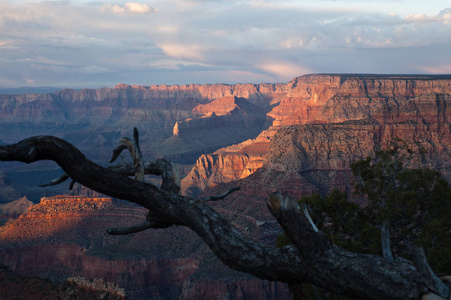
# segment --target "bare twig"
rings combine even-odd
[[[72,180],[69,186],[69,190],[72,190],[76,182],[75,180]]]
[[[302,207],[303,207],[303,211],[304,215],[309,222],[312,227],[314,231],[318,233],[319,231],[317,227],[314,223],[308,211],[307,204],[306,206],[303,202]]]
[[[141,224],[129,227],[117,228],[113,228],[107,229],[107,233],[111,235],[126,235],[139,232],[148,229],[152,228],[152,223],[147,220],[142,223]]]
[[[125,137],[120,140],[119,146],[114,149],[112,157],[110,163],[114,162],[123,150],[128,149],[132,156],[134,162],[135,174],[135,179],[142,182],[144,181],[144,164],[142,156],[139,145],[139,134],[137,129],[135,126],[134,131],[134,140],[132,141]]]
[[[59,177],[50,181],[49,183],[38,186],[41,187],[52,186],[57,185],[65,181],[70,178],[67,174],[64,174]]]
[[[224,193],[218,196],[214,196],[206,197],[194,200],[195,205],[196,204],[204,202],[212,201],[216,201],[224,199],[225,197],[234,192],[240,190],[240,187],[235,187],[230,189]]]

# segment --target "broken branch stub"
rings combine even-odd
[[[110,163],[114,162],[119,156],[123,150],[128,149],[130,152],[134,163],[135,173],[135,179],[142,182],[144,181],[144,164],[142,156],[139,145],[139,134],[137,129],[135,126],[134,131],[134,140],[132,141],[125,137],[120,140],[120,144],[113,150],[113,154]]]

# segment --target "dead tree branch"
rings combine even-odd
[[[437,293],[436,288],[430,284],[428,272],[420,272],[413,263],[403,258],[395,257],[392,263],[381,256],[353,253],[342,249],[335,245],[320,231],[315,230],[307,215],[292,201],[277,197],[271,200],[270,210],[295,245],[277,249],[258,242],[244,235],[216,211],[204,202],[195,203],[194,199],[180,195],[172,164],[163,160],[152,163],[151,167],[164,178],[161,189],[151,184],[130,178],[127,171],[113,171],[115,167],[105,168],[90,161],[76,148],[64,140],[49,136],[40,136],[27,139],[12,145],[0,146],[0,160],[30,163],[40,160],[54,160],[70,178],[89,188],[110,196],[138,204],[148,209],[149,214],[145,223],[126,229],[116,229],[109,231],[115,234],[127,234],[150,228],[163,228],[175,225],[186,226],[198,234],[224,264],[236,270],[249,273],[263,279],[291,283],[310,283],[329,291],[356,298],[377,299],[418,299],[424,294],[431,292]],[[439,294],[449,298],[449,290]]]
[[[121,139],[118,147],[113,151],[113,155],[110,161],[110,163],[114,162],[118,158],[120,154],[124,149],[128,149],[131,153],[134,164],[135,174],[135,179],[139,181],[144,181],[144,164],[139,144],[139,134],[137,129],[135,126],[134,131],[134,140],[132,141],[125,137]]]
[[[232,193],[240,190],[240,187],[235,187],[218,196],[212,196],[198,199],[194,200],[194,203],[199,204],[197,203],[205,202],[222,200],[223,199]]]
[[[67,174],[64,174],[59,177],[50,181],[49,183],[38,186],[41,187],[52,186],[57,185],[65,181],[70,178]]]

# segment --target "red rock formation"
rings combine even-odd
[[[415,153],[420,153],[419,146],[427,151],[421,160],[419,156],[410,162],[410,167],[423,166],[439,170],[449,181],[451,177],[451,111],[448,107],[451,102],[451,94],[426,94],[421,96],[406,100],[402,106],[395,105],[382,108],[374,113],[374,118],[349,121],[331,124],[316,124],[294,125],[284,127],[279,130],[272,139],[262,168],[249,177],[236,182],[232,182],[227,185],[217,185],[211,190],[207,190],[210,195],[229,188],[234,185],[238,185],[242,188],[242,192],[231,195],[228,201],[234,202],[242,202],[251,197],[263,202],[271,192],[278,190],[285,194],[296,198],[318,192],[325,194],[335,189],[351,192],[350,185],[352,178],[349,167],[350,163],[368,156],[374,156],[376,150],[385,149],[393,139],[399,138],[408,143]]]
[[[277,102],[286,89],[286,84],[239,84],[233,85],[217,84],[209,85],[139,86],[120,84],[113,88],[87,89],[80,90],[66,89],[53,93],[44,94],[0,95],[0,136],[3,143],[12,143],[29,136],[48,134],[65,138],[78,147],[90,158],[102,164],[109,161],[111,153],[120,138],[129,135],[133,127],[139,127],[143,155],[145,159],[165,156],[177,163],[193,164],[201,153],[209,153],[221,148],[256,136],[260,132],[265,121],[265,116],[256,116],[255,111],[244,117],[245,110],[227,117],[212,119],[205,123],[197,123],[196,128],[212,129],[203,135],[190,134],[180,137],[173,137],[173,128],[175,123],[190,118],[200,117],[198,113],[191,111],[197,106],[225,97],[233,97],[237,103],[248,102],[245,108],[251,106],[266,107]],[[63,192],[50,186],[45,190],[29,189],[27,185],[38,182],[43,184],[41,176],[29,182],[17,181],[0,184],[0,202],[14,200],[26,194],[32,201],[37,201],[46,194]],[[44,175],[54,167],[42,164],[40,168]],[[181,125],[188,132],[194,123]],[[15,168],[7,167],[8,172],[16,172]],[[20,193],[13,189],[20,185]],[[212,133],[215,129],[220,132]]]
[[[200,104],[193,108],[193,111],[201,116],[207,116],[213,114],[213,113],[219,116],[224,115],[230,114],[233,110],[240,110],[248,114],[256,114],[260,108],[247,100],[243,98],[239,98],[235,96],[227,96],[215,100],[206,104]]]
[[[227,151],[227,156],[234,158],[248,155],[245,149],[250,147],[253,143],[268,144],[276,132],[283,126],[301,124],[328,124],[354,120],[374,118],[385,132],[382,137],[385,143],[397,136],[404,137],[407,141],[416,140],[421,141],[433,139],[438,148],[434,148],[426,143],[425,147],[437,155],[448,156],[448,138],[445,131],[449,128],[449,112],[446,108],[451,92],[451,81],[450,77],[417,76],[336,75],[309,75],[296,78],[287,85],[289,89],[278,105],[267,114],[274,119],[271,127],[267,130],[262,132],[257,138],[235,146],[233,151]],[[230,181],[237,180],[251,174],[256,170],[244,172],[246,167],[239,161],[235,162],[233,173],[211,159],[207,163],[208,155],[197,161],[192,171],[182,182],[183,191],[197,191],[223,177]],[[411,133],[405,135],[398,129],[400,122],[416,122],[414,128],[404,129]],[[340,144],[346,136],[341,136],[332,141],[337,144],[336,149],[330,149],[331,153],[344,146]],[[332,140],[333,136],[324,137],[324,141],[313,146],[321,149],[328,138]],[[294,169],[300,166],[296,165],[283,164],[289,168]],[[448,169],[435,165],[443,170],[444,175],[448,174]],[[291,155],[298,156],[303,154],[290,151]],[[221,174],[238,174],[233,178]],[[243,165],[243,172],[239,171],[236,166]],[[205,166],[209,167],[212,172],[202,170]],[[357,145],[364,148],[369,143]],[[412,125],[405,124],[403,128],[407,128]],[[350,161],[341,161],[345,165]],[[313,167],[316,163],[309,162]],[[441,132],[439,138],[437,130]],[[331,160],[327,164],[334,164]],[[221,149],[215,153],[221,153]]]
[[[240,230],[271,243],[278,231],[266,209],[265,199],[272,191],[279,190],[284,194],[297,197],[315,192],[326,193],[332,188],[349,189],[350,174],[348,166],[351,161],[369,155],[386,146],[391,139],[398,137],[413,145],[418,141],[427,151],[426,164],[443,172],[449,180],[451,176],[450,95],[450,77],[417,76],[329,75],[310,75],[297,78],[286,85],[204,85],[138,87],[121,85],[113,89],[86,90],[80,91],[64,90],[56,94],[61,100],[62,110],[69,120],[86,120],[88,125],[110,124],[106,120],[116,120],[110,132],[92,135],[79,131],[70,136],[85,146],[95,141],[102,147],[110,147],[110,135],[114,137],[124,135],[120,128],[130,126],[130,120],[147,126],[145,132],[161,132],[158,140],[144,140],[142,149],[152,141],[165,141],[153,145],[175,155],[194,152],[199,145],[207,150],[206,144],[193,138],[195,133],[207,131],[206,125],[216,134],[204,136],[221,139],[225,131],[216,115],[196,129],[179,126],[176,136],[172,136],[172,125],[189,117],[200,117],[191,110],[197,106],[221,97],[235,105],[229,116],[239,107],[235,97],[242,97],[259,106],[273,105],[272,111],[266,115],[273,120],[271,127],[249,140],[202,155],[182,183],[185,192],[219,194],[238,183],[243,191],[232,194],[224,201],[215,205],[218,211],[236,223]],[[253,289],[250,281],[218,282],[214,284],[199,270],[207,251],[200,241],[183,229],[145,232],[132,237],[107,237],[103,231],[108,227],[125,226],[143,220],[145,212],[135,207],[117,205],[114,201],[81,202],[72,200],[67,202],[43,203],[31,209],[16,221],[3,228],[0,235],[3,241],[0,258],[10,260],[12,268],[26,270],[24,262],[33,265],[34,272],[57,278],[70,271],[73,277],[85,273],[109,282],[118,280],[130,295],[153,297],[180,295],[195,298],[214,290],[220,295],[239,297]],[[229,109],[217,104],[199,106],[199,114],[219,109],[226,113]],[[271,291],[269,298],[277,294],[278,288],[262,283],[254,286],[265,291],[267,285]],[[9,98],[1,107],[5,113],[14,106]],[[65,100],[76,108],[74,114],[65,109]],[[26,105],[34,96],[22,96],[21,105]],[[174,275],[179,268],[183,269],[183,278]],[[1,129],[11,131],[12,124]],[[132,258],[122,257],[123,253],[129,253]],[[50,272],[44,265],[55,266]],[[131,287],[138,287],[135,294]],[[44,103],[52,103],[46,97]],[[236,127],[238,122],[228,123]],[[22,245],[25,240],[29,248]],[[185,253],[196,253],[192,257]],[[150,258],[144,253],[152,253]]]
[[[28,210],[33,204],[34,203],[30,201],[25,197],[23,197],[19,199],[5,204],[0,204],[0,220],[2,220],[6,221],[10,219],[15,219]]]
[[[204,244],[187,229],[150,230],[131,236],[111,236],[106,234],[106,228],[127,226],[141,222],[145,216],[145,209],[117,202],[109,198],[83,198],[76,196],[56,196],[42,199],[41,203],[31,207],[18,219],[0,228],[0,261],[21,276],[40,276],[56,281],[64,281],[69,277],[81,277],[104,281],[106,287],[114,285],[124,290],[128,299],[177,299],[183,296],[200,299],[205,292],[213,296],[222,294],[224,290],[234,291],[240,286],[242,296],[251,297],[255,295],[271,295],[266,299],[277,299],[273,295],[282,295],[287,290],[283,284],[276,285],[255,279],[235,278],[237,274],[222,266],[217,260],[213,263],[220,266],[209,272],[199,272],[199,266],[210,253]],[[213,275],[214,280],[208,280],[208,291],[202,282]],[[220,276],[221,272],[225,273],[226,280]],[[192,286],[197,286],[193,291]]]
[[[262,166],[269,144],[262,142],[257,142],[254,140],[249,140],[238,145],[221,149],[211,154],[202,154],[197,161],[194,167],[182,181],[182,194],[195,196],[200,194],[206,187],[211,187],[218,183],[225,183],[238,180],[246,177],[253,173]]]

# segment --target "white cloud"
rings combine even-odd
[[[276,61],[271,61],[257,64],[257,68],[269,74],[273,77],[277,79],[277,81],[281,81],[285,82],[295,77],[303,74],[312,73],[310,69],[293,63]]]
[[[73,86],[100,84],[113,86],[118,82],[129,82],[134,84],[163,83],[241,82],[286,81],[303,73],[320,72],[337,72],[404,73],[415,72],[438,73],[447,72],[451,59],[448,52],[451,45],[451,9],[436,9],[437,5],[424,4],[423,9],[419,9],[420,1],[405,1],[376,0],[365,2],[350,0],[309,2],[294,0],[167,0],[163,1],[149,0],[95,0],[78,0],[52,2],[11,0],[0,2],[0,85],[20,79],[23,85],[32,80],[37,84],[62,86],[58,82],[64,78]],[[159,11],[150,17],[146,15]]]
[[[155,12],[157,12],[157,10],[152,8],[147,4],[132,2],[128,2],[123,5],[124,6],[118,5],[104,5],[102,8],[103,11],[110,11],[115,14],[124,14],[128,13],[139,14],[147,14]]]
[[[404,19],[408,22],[416,23],[429,22],[441,22],[445,24],[448,24],[451,20],[451,13],[446,13],[442,15],[433,15],[417,14],[413,14],[409,15]]]
[[[164,43],[158,45],[166,55],[172,58],[179,59],[186,59],[202,61],[205,59],[203,53],[207,50],[205,45],[199,44],[194,44],[168,43]]]

